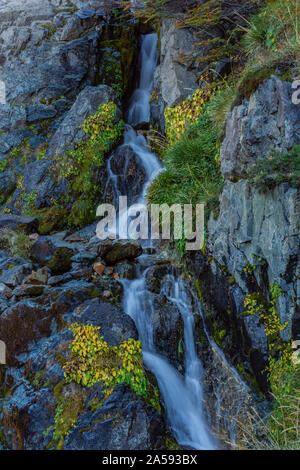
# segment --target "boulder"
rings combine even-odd
[[[10,268],[2,271],[0,278],[0,282],[4,283],[6,285],[11,288],[13,288],[20,284],[21,284],[24,279],[32,270],[32,264],[30,263],[25,263],[27,264],[23,264],[12,267],[8,267]]]
[[[47,267],[43,267],[37,271],[33,271],[29,276],[24,279],[24,284],[33,284],[37,285],[42,284],[47,284],[48,278],[48,269]]]
[[[119,308],[111,304],[96,298],[92,300],[88,301],[83,304],[72,314],[71,321],[88,324],[101,327],[101,334],[110,345],[115,346],[124,341],[130,338],[137,339],[138,337],[137,331],[133,320]]]
[[[68,243],[52,237],[43,236],[36,241],[32,247],[31,252],[32,259],[39,264],[44,266],[48,266],[51,270],[53,274],[61,274],[66,272],[70,270],[72,265],[72,258],[75,254],[75,249],[72,245]]]
[[[112,265],[116,264],[117,262],[126,259],[130,259],[128,260],[134,259],[141,255],[143,251],[141,245],[137,241],[131,240],[115,240],[112,244],[110,249],[103,257],[103,258],[107,264]]]
[[[133,393],[128,385],[119,385],[101,407],[98,407],[95,412],[89,411],[85,412],[79,419],[76,427],[72,429],[66,438],[64,448],[66,450],[135,450],[141,450],[164,449],[165,426],[161,415],[152,407],[146,404],[144,400]]]

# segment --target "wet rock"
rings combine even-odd
[[[115,273],[117,273],[121,279],[125,279],[132,280],[134,279],[135,271],[135,269],[134,264],[128,263],[118,263],[114,268]]]
[[[141,255],[143,251],[141,245],[137,241],[131,240],[115,240],[112,244],[110,249],[103,257],[106,263],[110,265],[113,265],[119,261],[126,259],[134,259]]]
[[[7,214],[0,214],[0,229],[3,228],[8,228],[14,230],[24,230],[27,234],[37,231],[39,222],[38,221],[38,220],[32,217],[19,216],[15,215]]]
[[[102,450],[106,449],[115,450],[119,449],[128,450],[135,450],[160,449],[164,448],[164,443],[165,427],[161,415],[153,408],[149,406],[139,397],[134,394],[127,385],[119,385],[101,407],[97,408],[96,412],[86,412],[79,418],[78,425],[70,432],[65,441],[64,449],[69,450],[75,449]]]
[[[154,299],[154,313],[152,316],[151,320],[153,327],[153,339],[156,351],[164,357],[175,366],[177,370],[182,371],[184,360],[184,327],[181,315],[177,307],[173,304],[160,296],[156,296]]]
[[[149,291],[157,294],[160,293],[161,285],[162,281],[164,277],[165,276],[170,273],[170,266],[166,265],[159,265],[151,267],[147,270],[146,277],[146,282],[147,288]]]
[[[140,159],[130,146],[126,145],[122,145],[115,150],[110,160],[110,166],[113,173],[118,176],[118,190],[119,194],[125,194],[129,196],[128,203],[129,204],[133,203],[142,192],[146,179],[145,170],[141,164]]]
[[[109,303],[102,301],[99,299],[95,299],[88,301],[79,307],[73,314],[71,318],[71,322],[77,322],[95,325],[101,327],[101,334],[110,345],[114,346],[130,338],[137,339],[137,331],[133,320],[119,308]]]

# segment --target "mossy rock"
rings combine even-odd
[[[51,270],[53,274],[62,274],[70,270],[71,268],[72,263],[71,258],[73,257],[74,253],[72,249],[65,247],[59,247],[57,248],[56,248],[53,255],[51,259],[48,263],[47,265]]]

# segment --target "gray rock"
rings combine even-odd
[[[119,385],[101,407],[97,408],[96,412],[86,412],[79,418],[78,425],[70,432],[65,441],[64,450],[82,449],[87,450],[138,450],[163,449],[165,445],[164,443],[165,427],[161,415],[153,408],[147,405],[142,399],[134,394],[127,385]]]
[[[102,300],[96,298],[87,302],[79,307],[73,314],[71,320],[75,322],[90,324],[101,327],[101,334],[110,345],[115,346],[124,341],[130,338],[135,339],[138,337],[135,325],[132,319],[119,308],[109,303],[101,301]]]
[[[0,229],[3,228],[8,228],[12,230],[17,230],[21,229],[25,231],[27,233],[33,233],[37,231],[39,223],[37,219],[30,217],[20,216],[8,214],[0,214]]]
[[[15,189],[17,183],[15,173],[11,170],[7,170],[1,173],[0,174],[0,202],[5,202],[10,195]]]
[[[242,104],[234,108],[227,120],[226,135],[221,148],[221,167],[223,176],[232,181],[245,177],[248,171],[254,167],[258,159],[267,157],[272,149],[287,151],[295,144],[300,143],[300,107],[293,104],[292,99],[293,90],[290,83],[281,81],[278,77],[274,76],[270,79],[265,81],[251,97],[249,101],[244,100]]]
[[[2,272],[1,276],[0,277],[0,282],[1,282],[10,287],[15,287],[20,284],[29,273],[31,273],[32,269],[32,264],[21,264],[23,265],[12,267],[12,268]]]
[[[190,53],[195,50],[195,37],[191,31],[186,29],[177,29],[175,20],[168,20],[164,19],[162,23],[161,32],[161,61],[160,69],[162,98],[167,106],[174,106],[190,95],[198,88],[197,75],[196,71],[189,70],[188,66],[184,66],[176,62],[180,53]]]
[[[105,85],[100,85],[97,87],[88,86],[79,94],[74,104],[69,112],[62,122],[56,133],[51,140],[47,154],[48,156],[59,155],[63,155],[65,151],[71,148],[86,137],[86,135],[81,127],[85,120],[88,116],[97,112],[99,105],[112,101],[118,103],[113,89]],[[122,116],[119,110],[116,114],[116,121]]]
[[[248,284],[244,269],[248,263],[253,266],[257,266],[254,273],[258,286],[264,292],[270,287],[265,284],[267,275],[268,284],[277,281],[283,292],[283,296],[279,300],[280,314],[282,323],[288,322],[288,326],[282,334],[285,339],[289,338],[297,309],[295,302],[297,298],[297,272],[299,268],[299,237],[298,228],[299,224],[300,204],[299,192],[285,183],[272,190],[261,192],[255,188],[247,181],[240,181],[236,183],[227,183],[223,191],[220,201],[220,216],[216,222],[211,218],[208,225],[209,229],[209,244],[212,255],[220,264],[226,267],[242,289],[244,293],[248,293]],[[256,258],[261,258],[265,263],[258,263]],[[252,341],[256,341],[254,335]]]

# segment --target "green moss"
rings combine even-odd
[[[165,443],[167,450],[172,451],[174,451],[179,450],[179,446],[177,442],[173,437],[167,436],[166,435],[165,442]]]
[[[70,249],[66,247],[60,247],[56,249],[52,258],[47,264],[47,266],[51,269],[53,273],[58,274],[64,273],[70,270],[72,264],[71,259],[74,254],[73,250]]]
[[[7,159],[5,160],[0,161],[0,173],[4,172],[8,167],[8,161]]]
[[[219,330],[218,327],[217,322],[213,322],[212,326],[213,328],[213,336],[216,343],[220,348],[222,345],[222,343],[227,333],[226,329]]]

